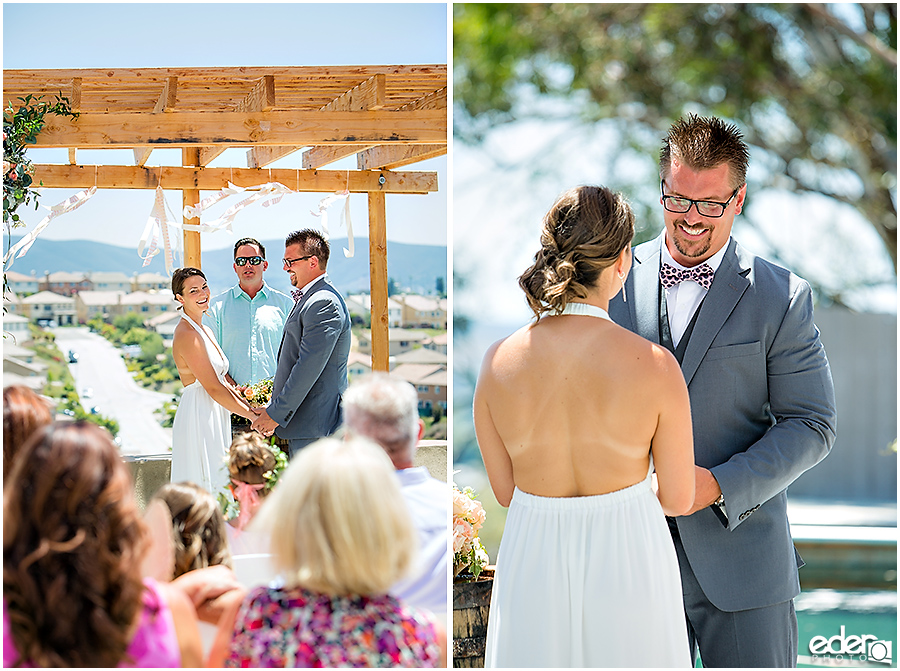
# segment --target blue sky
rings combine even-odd
[[[240,3],[164,3],[144,4],[106,3],[65,4],[28,2],[3,4],[3,69],[111,68],[440,64],[448,62],[447,7],[444,3],[359,3],[343,4],[295,3],[248,4]],[[80,209],[55,219],[41,236],[49,240],[90,239],[135,249],[153,205],[153,191],[102,190]],[[437,171],[439,191],[428,195],[388,195],[387,200],[388,239],[400,242],[443,245],[447,243],[448,176],[446,156],[416,163],[405,170]],[[223,232],[203,234],[203,249],[231,247],[237,236],[252,235],[261,239],[283,238],[287,232],[319,223],[310,213],[327,194],[302,194],[285,197],[280,204],[265,209],[258,202],[237,215],[233,235]],[[79,163],[133,164],[131,151],[78,152]],[[367,236],[367,205],[365,195],[352,195],[350,206],[354,235]],[[146,165],[180,165],[180,150],[155,150]],[[245,167],[246,149],[230,149],[211,165]],[[34,162],[67,163],[64,150],[44,150],[28,152]],[[76,193],[77,189],[44,189],[40,204],[51,206]],[[48,212],[24,207],[18,211],[29,226],[15,231],[17,235],[31,230]],[[335,206],[328,214],[331,237],[345,237]],[[302,168],[301,151],[273,163],[271,167]],[[180,191],[165,192],[168,205],[176,212],[180,211]],[[329,165],[330,169],[355,169],[355,157]],[[234,203],[226,200],[222,210]]]

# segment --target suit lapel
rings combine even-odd
[[[659,307],[658,302],[659,280],[660,247],[663,238],[659,238],[638,247],[635,252],[635,261],[633,265],[633,274],[634,290],[632,299],[634,322],[637,334],[659,345]]]
[[[740,260],[736,241],[732,237],[728,248],[707,295],[701,304],[695,327],[686,348],[682,365],[682,369],[687,385],[691,382],[692,378],[714,339],[748,287],[751,282],[746,278],[750,270],[749,264],[745,267]]]

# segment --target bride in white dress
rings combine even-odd
[[[494,345],[487,351],[475,392],[474,411],[476,435],[493,491],[500,504],[510,507],[498,555],[489,614],[485,667],[687,667],[691,666],[677,557],[664,515],[683,515],[693,505],[695,476],[689,398],[680,368],[672,353],[610,322],[605,308],[622,286],[630,266],[634,216],[623,198],[603,187],[580,187],[564,193],[545,217],[535,264],[518,279],[537,321]],[[659,489],[655,492],[651,472],[655,469]]]
[[[202,314],[208,309],[210,294],[205,277],[198,268],[179,268],[173,273],[172,290],[182,309],[182,319],[174,331],[173,355],[184,388],[173,424],[171,482],[192,482],[217,495],[228,482],[227,451],[231,441],[230,412],[252,420],[257,416],[225,377],[228,369],[228,360],[216,342],[210,330],[202,325]]]

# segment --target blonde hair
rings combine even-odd
[[[613,265],[624,248],[630,244],[634,234],[634,215],[628,203],[622,195],[602,186],[580,186],[567,191],[558,198],[544,218],[540,239],[541,248],[535,255],[535,262],[519,278],[519,284],[537,321],[543,313],[560,314],[573,299],[586,297],[589,289],[594,286],[604,270]]]
[[[417,545],[416,533],[391,462],[382,448],[368,440],[356,437],[346,441],[323,439],[303,449],[292,461],[275,490],[261,509],[253,524],[271,531],[274,563],[283,573],[287,586],[302,586],[327,595],[362,595],[386,593],[414,564]]]
[[[202,487],[190,482],[164,484],[151,498],[161,500],[169,509],[173,522],[173,536],[175,547],[175,564],[174,579],[192,570],[218,565],[232,567],[231,556],[228,543],[224,517],[214,496]]]

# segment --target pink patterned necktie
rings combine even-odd
[[[303,295],[303,291],[299,289],[294,289],[290,292],[294,300],[295,304],[299,302],[301,299]]]
[[[671,288],[684,281],[691,280],[697,283],[706,290],[709,290],[714,277],[714,271],[708,264],[704,263],[692,268],[686,269],[682,269],[676,268],[664,262],[660,267],[659,275],[662,286],[667,289]]]

